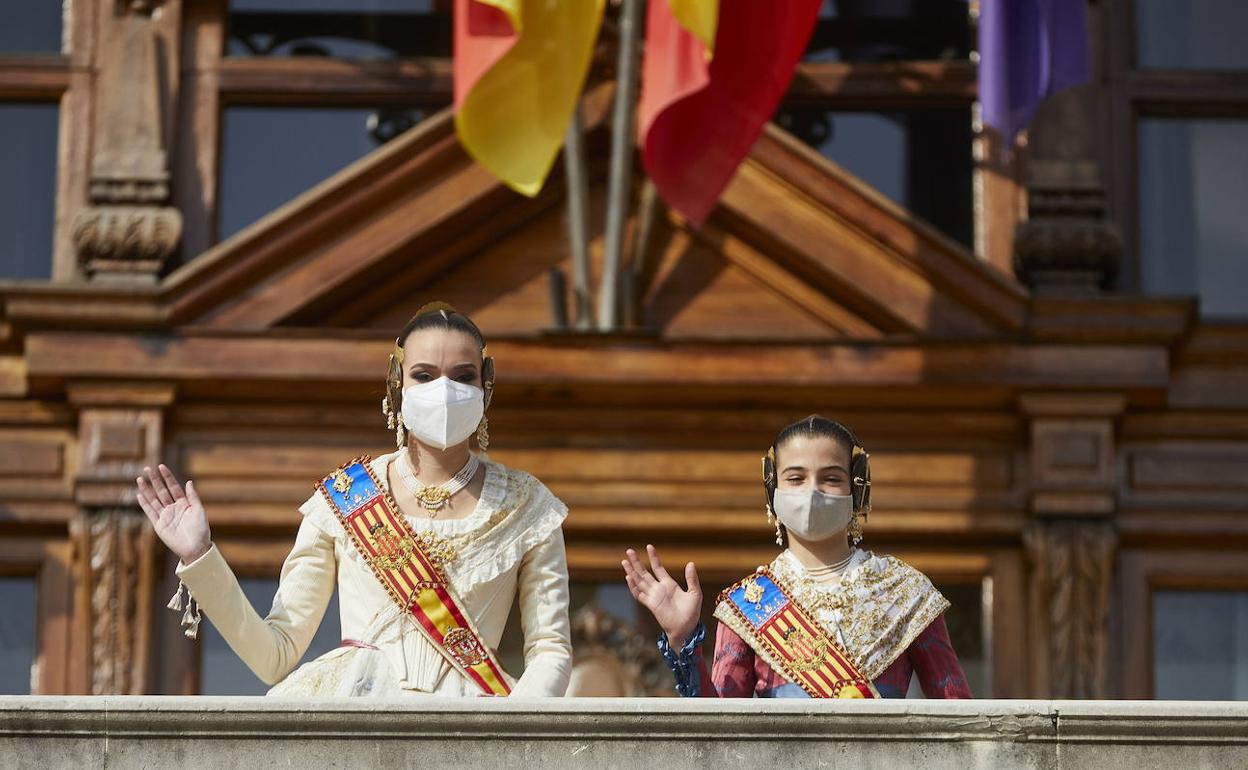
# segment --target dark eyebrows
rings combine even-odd
[[[469,370],[476,371],[477,365],[473,362],[461,362],[450,367],[450,371]],[[432,363],[416,362],[410,366],[409,371],[414,371],[418,369],[438,370],[438,366]]]
[[[827,471],[839,471],[843,473],[847,473],[846,469],[839,465],[832,465],[821,468],[816,471],[820,473]],[[805,468],[801,466],[789,466],[782,470],[781,473],[787,473],[791,471],[797,471],[806,472]]]

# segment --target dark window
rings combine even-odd
[[[23,695],[31,693],[32,671],[35,660],[36,628],[36,586],[34,577],[0,577],[0,608],[4,608],[0,616],[0,694],[12,694]]]
[[[968,247],[972,246],[972,129],[969,109],[922,110],[898,112],[845,112],[802,107],[782,108],[776,119],[777,123],[891,199]]]
[[[1243,214],[1248,196],[1248,121],[1209,119],[1143,119],[1139,126],[1139,189],[1142,287],[1147,294],[1199,296],[1203,315],[1211,317],[1248,317],[1248,219]]]
[[[51,104],[0,103],[0,195],[0,279],[47,279],[51,276],[57,163],[58,107]]]
[[[260,56],[317,56],[350,59],[386,59],[398,57],[433,56],[451,56],[451,19],[449,3],[426,0],[231,0],[226,55],[239,57]]]
[[[0,24],[0,53],[60,53],[62,48],[62,3],[58,0],[5,0],[3,7],[3,20]]]
[[[427,113],[417,109],[299,108],[234,107],[224,111],[222,133],[219,227],[220,239],[225,239],[373,150],[389,139],[423,119]]]
[[[944,60],[968,58],[973,45],[974,33],[966,0],[825,0],[805,56],[806,61],[835,61],[862,62],[908,60]]]
[[[1214,591],[1156,591],[1153,596],[1153,686],[1155,698],[1189,700],[1248,700],[1248,592]]]
[[[254,675],[231,649],[206,616],[201,631],[202,650],[201,667],[201,695],[264,695],[270,687]],[[309,661],[338,647],[341,642],[338,596],[336,590],[302,661]],[[248,599],[261,615],[267,615],[277,590],[278,581],[270,579],[241,579],[239,583]]]
[[[979,585],[964,585],[940,585],[939,590],[949,601],[951,605],[944,616],[951,642],[966,676],[972,693],[977,698],[991,697],[990,671],[991,661],[989,638],[986,632],[988,625],[985,619],[990,612],[991,592],[985,598],[985,589]],[[916,673],[912,678],[907,698],[924,698]]]
[[[1220,70],[1248,68],[1248,46],[1243,45],[1244,32],[1248,27],[1248,2],[1240,0],[1137,0],[1135,10],[1137,40],[1136,53],[1138,65],[1145,68],[1206,69]]]

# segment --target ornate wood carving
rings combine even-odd
[[[1029,220],[1018,225],[1015,235],[1014,257],[1016,273],[1021,280],[1037,291],[1087,293],[1110,287],[1116,278],[1122,251],[1121,237],[1114,225],[1106,219],[1107,201],[1100,173],[1096,137],[1096,93],[1092,85],[1063,90],[1040,106],[1030,128],[1026,183],[1029,195]]]
[[[144,535],[146,524],[141,513],[130,509],[90,509],[82,514],[74,527],[78,548],[78,576],[85,589],[79,593],[87,599],[86,615],[89,621],[89,645],[90,693],[95,694],[140,694],[144,691],[145,681],[147,627],[150,622],[150,587],[153,569],[143,563],[152,557],[152,543]]]
[[[1107,521],[1096,522],[1051,520],[1036,523],[1024,533],[1024,541],[1033,573],[1033,594],[1045,632],[1040,638],[1041,649],[1035,652],[1043,656],[1047,675],[1047,696],[1057,698],[1107,698],[1107,623],[1117,541],[1116,529]]]
[[[162,407],[172,401],[173,389],[159,384],[118,382],[71,382],[66,391],[71,403],[79,408],[79,453],[74,497],[81,508],[71,527],[74,536],[80,623],[86,630],[87,681],[92,694],[142,694],[147,686],[146,673],[151,661],[148,652],[152,610],[155,600],[155,567],[158,551],[154,534],[134,502],[134,480],[144,466],[158,462],[162,445]]]
[[[166,205],[170,200],[168,168],[163,133],[160,53],[155,27],[148,15],[160,2],[126,0],[122,13],[106,25],[109,39],[100,71],[98,148],[93,158],[89,194],[91,205],[81,210],[74,220],[73,238],[81,265],[91,277],[152,283],[179,244],[182,224],[180,212]]]
[[[1116,510],[1114,421],[1125,408],[1126,398],[1112,394],[1027,394],[1020,401],[1031,422],[1032,489],[1031,502],[1033,520],[1022,536],[1031,570],[1032,637],[1041,648],[1033,651],[1036,695],[1060,698],[1107,698],[1108,617],[1118,538],[1113,516]]]
[[[577,612],[572,619],[571,630],[572,642],[575,653],[570,695],[587,695],[629,697],[640,697],[673,694],[671,676],[652,642],[642,637],[633,626],[626,624],[594,605],[589,605]]]

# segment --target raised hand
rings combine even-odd
[[[651,570],[642,565],[633,549],[626,550],[626,559],[621,562],[625,574],[626,582],[634,598],[649,609],[667,636],[672,647],[679,650],[696,628],[700,616],[703,596],[694,564],[690,561],[685,568],[686,590],[681,588],[662,565],[654,545],[647,545],[647,549]]]
[[[165,465],[160,464],[157,472],[145,467],[143,476],[137,478],[139,504],[151,522],[158,537],[185,564],[190,564],[209,550],[211,546],[210,532],[205,511],[191,481],[187,483],[185,492],[172,472]]]

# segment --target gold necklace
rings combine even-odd
[[[438,485],[424,485],[416,477],[408,454],[405,450],[398,456],[398,469],[401,480],[422,507],[434,517],[442,509],[453,495],[465,488],[476,474],[481,464],[480,457],[472,453],[462,468],[450,480]]]

